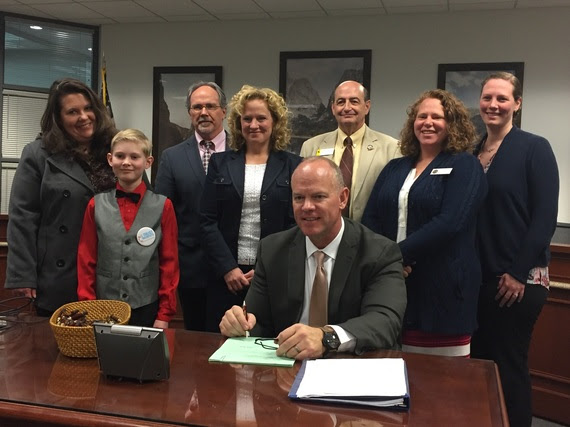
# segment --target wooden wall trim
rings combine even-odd
[[[550,277],[551,281],[557,281],[566,283],[570,283],[570,245],[562,244],[551,244],[550,248],[551,254],[551,260],[549,268]]]
[[[546,303],[536,323],[531,342],[529,354],[529,365],[532,383],[533,415],[552,420],[565,425],[570,425],[570,363],[570,341],[568,337],[568,325],[570,321],[570,287],[559,287],[551,286]]]

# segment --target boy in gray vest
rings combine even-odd
[[[130,324],[134,325],[167,328],[176,310],[176,291],[179,280],[179,273],[176,217],[170,200],[147,189],[142,177],[153,161],[151,154],[151,144],[146,136],[138,130],[127,129],[118,133],[111,142],[111,152],[106,155],[117,179],[117,184],[115,189],[95,195],[87,205],[78,250],[78,300],[107,299],[120,300],[128,303],[132,310]]]

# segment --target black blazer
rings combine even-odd
[[[209,165],[201,206],[200,222],[203,240],[202,244],[215,276],[220,277],[237,267],[237,249],[243,199],[245,172],[245,151],[242,147],[239,151],[229,151],[212,155]],[[292,207],[292,199],[290,182],[292,173],[302,159],[297,155],[283,151],[271,151],[268,159],[261,190],[260,202],[261,238],[276,232],[290,228],[295,224]]]
[[[206,286],[206,268],[200,243],[200,220],[199,216],[201,199],[206,177],[195,136],[193,133],[190,138],[178,144],[163,151],[161,156],[157,175],[155,181],[155,192],[167,196],[173,203],[176,215],[179,233],[178,239],[180,274],[179,288],[202,288]]]

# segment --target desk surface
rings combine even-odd
[[[69,359],[59,353],[47,320],[34,324],[19,325],[0,333],[0,420],[2,424],[19,425],[48,425],[103,426],[157,425],[272,426],[398,426],[459,425],[496,426],[507,425],[501,389],[495,365],[489,361],[417,355],[390,351],[375,352],[368,355],[379,357],[402,357],[406,360],[409,377],[411,407],[408,413],[292,402],[286,395],[301,364],[297,363],[293,368],[280,368],[246,365],[209,364],[207,360],[223,341],[220,335],[167,329],[170,342],[174,344],[171,350],[171,378],[166,381],[143,383],[106,378],[99,373],[97,359]]]

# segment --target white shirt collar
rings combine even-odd
[[[311,241],[308,237],[305,238],[306,246],[306,252],[307,258],[311,257],[313,253],[319,250],[323,252],[329,257],[334,260],[336,258],[345,227],[344,224],[344,220],[341,216],[341,228],[336,236],[325,248],[321,249],[317,248]]]

